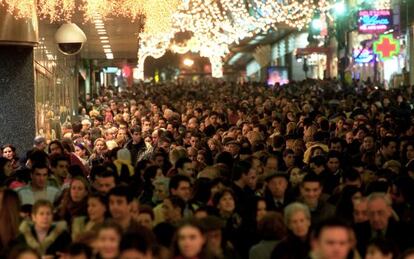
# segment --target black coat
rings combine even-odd
[[[401,251],[403,251],[408,248],[413,246],[412,227],[408,225],[397,222],[393,220],[390,220],[387,229],[386,233],[384,238],[391,242]],[[372,239],[374,238],[370,223],[365,221],[364,223],[360,223],[355,225],[355,232],[357,240],[357,248],[361,255],[365,255],[367,246]]]
[[[307,258],[309,254],[310,250],[310,244],[309,239],[303,240],[296,236],[292,233],[290,233],[286,238],[282,240],[277,244],[272,252],[271,257],[271,259],[298,259]]]

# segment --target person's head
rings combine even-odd
[[[108,211],[108,201],[106,196],[100,193],[93,193],[88,196],[88,200],[87,202],[88,206],[87,208],[88,218],[92,221],[98,222],[104,220],[106,215]]]
[[[287,190],[288,186],[288,175],[284,173],[275,173],[270,175],[266,178],[267,186],[267,187],[272,196],[277,199],[284,199],[286,190]]]
[[[53,206],[51,202],[47,200],[39,200],[34,203],[32,210],[32,220],[35,226],[35,229],[46,231],[51,227],[53,220]]]
[[[363,140],[362,145],[363,150],[367,151],[368,150],[373,150],[375,147],[375,140],[374,136],[370,135],[366,135],[368,136],[365,136]]]
[[[139,223],[143,226],[151,230],[153,228],[153,224],[155,217],[153,210],[150,206],[146,205],[143,205],[139,206],[139,213],[137,219],[138,223]]]
[[[51,142],[50,142],[48,150],[49,155],[50,154],[58,154],[63,155],[64,153],[64,148],[62,144],[59,140],[55,140]]]
[[[153,257],[152,253],[153,247],[153,234],[148,230],[141,230],[143,231],[123,234],[120,245],[120,254],[119,259],[152,259]]]
[[[60,179],[64,179],[68,176],[69,172],[68,170],[69,168],[70,163],[69,159],[65,155],[57,154],[53,154],[50,156],[50,160],[51,170],[56,177]]]
[[[397,151],[397,148],[398,144],[396,139],[392,137],[385,137],[382,139],[381,146],[381,153],[388,159],[393,158],[395,155]]]
[[[213,203],[215,207],[219,210],[220,214],[226,215],[230,215],[234,212],[235,208],[235,202],[236,202],[234,193],[231,189],[227,188],[225,188],[225,189],[215,194],[213,198]]]
[[[327,161],[326,166],[328,170],[332,173],[338,172],[336,171],[339,170],[341,165],[340,161],[341,157],[340,158],[340,153],[339,153],[335,151],[330,151],[327,156]]]
[[[293,150],[291,149],[286,149],[283,153],[283,160],[287,168],[290,168],[294,166],[295,164],[295,154]]]
[[[176,222],[182,219],[185,208],[185,201],[179,197],[177,196],[171,196],[163,200],[163,209],[164,217],[167,222]]]
[[[285,207],[284,212],[284,220],[286,225],[291,232],[296,236],[303,239],[307,237],[311,223],[311,216],[309,208],[305,204],[294,202]]]
[[[198,221],[192,220],[191,221],[187,221],[183,223],[177,228],[175,236],[173,243],[174,256],[181,256],[185,258],[203,258],[202,255],[205,249],[206,245],[206,239],[205,234],[201,225]]]
[[[258,230],[260,237],[264,240],[279,240],[283,239],[286,235],[287,233],[287,229],[284,223],[284,221],[283,217],[280,213],[274,212],[268,212],[262,219],[258,221]]]
[[[309,166],[311,170],[315,173],[319,175],[320,174],[325,170],[326,160],[324,156],[320,155],[316,156],[314,156],[310,158],[309,162]]]
[[[108,168],[102,168],[102,170],[98,170],[94,176],[94,186],[98,192],[106,194],[107,193],[113,188],[116,186],[117,182],[117,173],[112,170]]]
[[[397,249],[393,243],[388,240],[382,238],[378,238],[378,239],[371,240],[367,247],[367,249],[365,259],[391,259],[396,258],[398,252]]]
[[[403,252],[399,258],[402,259],[414,259],[414,249],[412,248],[409,249],[404,252]]]
[[[13,172],[13,168],[12,161],[7,158],[3,157],[0,157],[0,175],[4,175],[5,177],[9,177]]]
[[[354,223],[362,223],[368,221],[368,211],[367,207],[368,203],[367,199],[364,197],[363,198],[357,199],[353,201],[353,217]]]
[[[20,220],[19,221],[20,207],[20,201],[18,195],[14,190],[10,189],[0,189],[0,223],[2,226],[0,229],[0,247],[4,247],[12,240],[17,236]]]
[[[2,153],[2,157],[6,158],[10,160],[14,159],[16,156],[16,148],[14,146],[10,144],[5,144],[7,145],[3,145],[1,149]]]
[[[257,181],[257,176],[256,171],[253,167],[252,163],[251,162],[247,160],[243,160],[243,161],[238,162],[234,165],[233,169],[232,174],[233,181],[237,181],[240,185],[245,186],[247,186],[253,189],[255,189]]]
[[[389,221],[392,216],[392,203],[390,198],[387,194],[383,193],[371,193],[367,198],[368,202],[367,204],[368,214],[368,219],[370,223],[372,229],[376,231],[381,230],[381,231],[387,229]]]
[[[263,198],[257,198],[256,203],[256,212],[255,217],[256,215],[256,221],[259,222],[267,213],[267,207],[266,200]]]
[[[303,179],[303,180],[300,186],[300,192],[304,202],[307,205],[311,208],[315,208],[317,205],[319,201],[319,199],[322,193],[322,186],[321,182],[320,177],[315,174],[311,173],[308,173]]]
[[[195,168],[194,165],[190,159],[186,157],[184,157],[178,159],[175,164],[175,168],[177,169],[178,173],[189,177],[194,177]]]
[[[33,142],[33,146],[37,149],[43,151],[45,150],[47,146],[46,139],[42,136],[39,136],[35,137],[35,138]]]
[[[171,195],[177,196],[184,200],[186,203],[191,197],[191,182],[190,178],[184,175],[176,175],[171,178],[169,184],[169,190]]]
[[[136,127],[131,128],[130,133],[131,131],[132,139],[133,143],[140,143],[142,139],[142,130],[140,126],[138,125],[134,126]]]
[[[9,259],[41,259],[41,257],[38,252],[34,249],[27,246],[21,245],[17,245],[19,246],[15,246],[10,252],[6,258]]]
[[[103,223],[97,227],[97,248],[100,258],[105,259],[114,259],[118,258],[119,254],[119,246],[121,241],[122,233],[122,228],[117,224],[111,221]]]
[[[89,155],[90,155],[88,150],[84,144],[82,143],[79,143],[75,144],[75,154],[81,158],[89,157]]]
[[[73,178],[70,185],[70,196],[72,201],[75,202],[80,202],[86,198],[89,192],[89,184],[87,180],[83,177],[78,176],[78,177]]]
[[[46,188],[47,184],[48,174],[49,176],[49,170],[46,164],[35,164],[32,166],[31,177],[31,186],[37,189],[42,189]]]
[[[162,201],[167,197],[169,196],[169,178],[163,177],[161,178],[155,179],[153,183],[154,188],[153,199],[152,197],[153,202],[158,203],[156,202]]]
[[[318,225],[314,228],[311,244],[312,248],[312,252],[319,258],[324,259],[346,259],[351,249],[352,245],[351,241],[352,229],[347,223],[335,218],[327,219],[323,221]]]
[[[297,186],[302,182],[304,175],[302,171],[299,167],[293,167],[288,170],[289,177],[289,182],[290,182],[292,186]]]
[[[91,247],[86,244],[82,243],[73,243],[69,246],[68,250],[67,255],[68,253],[68,259],[87,259],[92,258],[93,252]]]
[[[122,220],[130,217],[131,215],[131,204],[133,200],[133,196],[131,191],[129,187],[125,186],[117,186],[115,187],[109,191],[108,195],[109,205],[109,210],[113,219],[116,221],[122,221]]]
[[[265,173],[273,173],[277,171],[279,167],[278,162],[278,158],[275,156],[270,156],[265,159],[264,167]]]
[[[333,138],[330,140],[329,151],[336,151],[341,153],[343,150],[343,145],[344,147],[343,140],[340,138]]]

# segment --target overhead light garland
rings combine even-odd
[[[222,75],[222,60],[229,51],[229,46],[258,33],[272,29],[277,30],[278,25],[283,24],[300,30],[309,24],[316,9],[322,13],[330,9],[329,0],[285,0],[281,1],[267,0],[124,0],[0,0],[0,4],[6,5],[7,9],[18,17],[31,17],[33,9],[36,9],[40,17],[48,19],[52,22],[62,20],[69,21],[77,10],[83,11],[85,21],[94,20],[97,13],[103,20],[107,17],[115,15],[135,19],[145,17],[145,23],[144,28],[139,37],[138,60],[138,66],[141,78],[143,78],[143,68],[146,57],[151,56],[156,58],[161,56],[169,49],[178,53],[195,52],[210,59],[212,63],[212,73],[216,76]],[[182,44],[173,43],[173,38],[177,32],[192,32],[192,38]],[[388,0],[380,0],[385,3]]]

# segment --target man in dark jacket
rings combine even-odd
[[[365,254],[368,243],[375,238],[385,238],[391,242],[402,251],[411,246],[412,246],[412,238],[409,236],[410,228],[398,222],[393,219],[393,212],[390,198],[384,193],[372,193],[368,198],[368,222],[356,224],[355,229],[357,240],[357,247],[361,255]]]
[[[131,129],[131,132],[132,138],[130,141],[125,144],[125,149],[126,148],[130,151],[131,155],[131,163],[134,167],[139,161],[146,159],[148,159],[151,157],[153,149],[150,145],[145,142],[143,137],[142,136],[142,131],[140,126],[135,126],[135,127]]]

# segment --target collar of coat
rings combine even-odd
[[[67,223],[64,221],[57,222],[56,224],[52,225],[46,237],[43,242],[39,242],[36,236],[34,236],[35,233],[33,224],[32,224],[27,221],[23,221],[19,228],[20,231],[23,235],[25,239],[28,246],[37,251],[42,255],[45,255],[47,250],[51,244],[53,244],[62,232],[63,233],[67,228]]]

